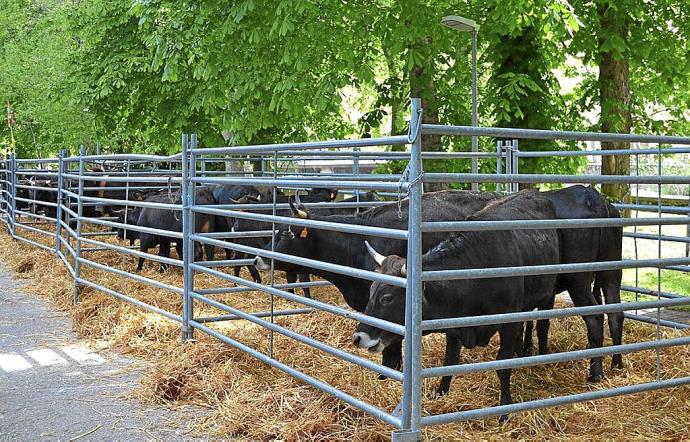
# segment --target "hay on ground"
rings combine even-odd
[[[14,242],[4,233],[0,235],[0,259],[26,281],[28,291],[48,299],[58,308],[70,312],[76,333],[99,344],[142,358],[149,364],[137,393],[143,400],[174,406],[194,403],[214,410],[199,431],[207,435],[258,440],[280,439],[299,440],[389,440],[391,430],[389,426],[229,346],[197,331],[195,343],[181,344],[179,324],[90,289],[82,289],[80,304],[71,305],[72,279],[56,256],[23,243]],[[517,414],[502,426],[493,418],[424,429],[426,439],[548,438],[553,439],[633,438],[678,440],[690,437],[690,387],[682,387]],[[626,369],[614,371],[607,366],[611,358],[605,358],[606,380],[594,385],[586,383],[587,361],[578,361],[514,370],[511,389],[516,402],[647,382],[655,380],[656,355],[653,350],[625,356]],[[273,338],[273,356],[284,362],[386,410],[392,410],[400,400],[399,383],[388,380],[379,382],[374,374],[276,334]],[[497,404],[499,389],[496,373],[477,373],[454,378],[449,395],[438,399],[434,393],[437,379],[424,381],[424,405],[427,413],[446,413]],[[278,324],[343,349],[354,351],[349,341],[355,322],[323,313],[276,318]],[[90,280],[177,314],[182,310],[179,295],[84,266],[81,274]],[[585,327],[580,317],[553,321],[549,337],[552,352],[586,348]],[[269,351],[269,333],[264,329],[244,321],[215,322],[211,327],[258,350]],[[690,375],[690,350],[687,346],[660,350],[663,379]],[[266,310],[271,305],[267,295],[257,292],[221,295],[215,298],[246,311]],[[442,365],[445,338],[435,335],[424,338],[424,365]],[[655,326],[626,321],[624,343],[655,340]],[[133,272],[136,259],[109,252],[88,255],[109,266]],[[487,348],[462,351],[461,363],[493,360],[499,343],[496,336]],[[141,273],[147,277],[181,287],[182,272],[174,267],[162,276],[153,262]],[[341,295],[332,287],[313,288],[313,297],[341,305]],[[218,287],[221,281],[203,274],[196,279],[196,287]],[[219,310],[196,303],[196,315],[221,315]],[[662,338],[688,335],[680,331],[662,329]],[[276,298],[276,308],[293,308],[299,305]],[[378,356],[359,351],[359,355],[378,360]]]

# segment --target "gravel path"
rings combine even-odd
[[[138,384],[143,368],[142,363],[111,352],[95,352],[71,332],[71,323],[66,314],[52,310],[44,300],[22,293],[21,283],[13,279],[12,274],[0,265],[0,441],[75,440],[182,440],[197,439],[193,434],[195,420],[204,414],[203,410],[189,408],[174,410],[143,405],[127,396]]]

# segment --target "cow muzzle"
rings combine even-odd
[[[260,256],[256,256],[254,262],[254,266],[257,270],[264,271],[268,271],[271,269],[270,262],[266,260],[265,260]]]
[[[368,333],[364,332],[354,332],[352,339],[354,345],[360,348],[367,348],[371,352],[377,353],[382,352],[385,347],[380,338],[374,339],[371,338]]]

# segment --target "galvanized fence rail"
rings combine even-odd
[[[431,125],[423,124],[420,100],[413,99],[409,134],[391,137],[212,148],[199,148],[195,134],[182,136],[181,154],[168,157],[145,155],[87,155],[82,150],[78,156],[35,160],[6,158],[0,162],[0,217],[13,238],[52,252],[62,260],[73,279],[73,300],[78,303],[81,287],[89,287],[180,323],[183,342],[191,340],[196,332],[206,333],[393,426],[393,440],[417,440],[423,427],[690,384],[690,376],[663,380],[658,372],[653,382],[437,415],[426,413],[422,398],[423,379],[521,367],[690,345],[690,337],[661,339],[658,327],[688,328],[685,324],[661,319],[660,309],[690,305],[690,294],[663,291],[663,271],[687,273],[690,265],[688,256],[663,256],[662,244],[690,244],[688,236],[662,234],[661,226],[690,225],[690,209],[643,203],[635,199],[617,204],[618,209],[635,211],[635,217],[522,221],[461,221],[423,222],[421,209],[424,183],[476,183],[506,193],[517,192],[521,183],[595,183],[654,184],[660,187],[664,183],[690,184],[690,177],[664,174],[661,156],[690,153],[690,138],[678,137]],[[474,269],[426,270],[422,268],[422,233],[432,232],[493,231],[523,229],[563,229],[596,227],[634,227],[625,233],[626,240],[639,241],[657,241],[658,251],[656,258],[635,257],[611,261]],[[422,317],[422,294],[425,282],[646,268],[658,268],[657,288],[640,287],[637,273],[636,284],[621,287],[636,298],[630,302],[431,320]],[[657,325],[656,340],[460,365],[429,367],[422,366],[422,334],[454,328],[623,312],[626,317]],[[275,230],[284,224],[368,237],[407,241],[407,271],[405,277],[388,275],[367,269],[277,252]],[[405,288],[405,319],[402,324],[386,321],[346,307],[297,295],[293,289],[330,285],[324,281],[277,283],[275,261]],[[274,333],[292,339],[308,347],[400,382],[400,404],[384,410],[288,363],[274,347]],[[333,315],[367,324],[404,337],[402,372],[376,362],[351,348],[339,348],[276,323],[276,317],[303,314]],[[407,229],[297,218],[284,213],[291,205],[277,202],[277,189],[297,190],[323,187],[339,188],[355,196],[354,202],[306,203],[309,209],[349,208],[357,211],[407,200]],[[518,166],[531,158],[586,156],[591,155],[654,156],[659,165],[656,175],[604,176],[521,174]],[[182,298],[181,311],[168,311],[86,278],[84,267],[153,286]],[[101,251],[182,267],[182,286],[177,286],[97,261]],[[199,205],[195,199],[197,188],[224,184],[264,186],[270,202]],[[196,260],[194,250],[200,246],[215,247],[270,260],[269,282],[261,283],[228,273],[222,268],[251,265],[254,259]],[[657,149],[521,151],[518,143],[523,139],[656,143]],[[164,236],[183,246],[179,258],[164,257],[102,239],[117,233],[113,229]],[[422,134],[489,140],[481,152],[423,152]],[[269,334],[268,348],[254,348],[213,325],[231,320],[244,320],[263,328]],[[197,232],[195,218],[204,215],[262,222],[271,227],[254,231]],[[181,229],[173,231],[127,223],[127,213],[138,208],[163,209],[181,221]],[[424,173],[424,162],[441,159],[473,160],[490,167],[493,173]],[[216,297],[236,292],[268,298],[271,307],[264,311],[245,311]],[[352,173],[299,171],[298,165],[313,159],[322,161],[351,160]],[[403,174],[359,173],[363,160],[406,161]],[[168,194],[168,203],[134,200],[133,193],[155,189]],[[377,190],[393,200],[365,202],[358,200],[365,190]],[[216,288],[199,288],[194,282],[199,275],[209,275],[219,282]],[[265,237],[267,247],[254,247],[232,240]],[[261,165],[261,170],[224,170],[229,163]],[[200,316],[194,306],[208,305],[223,313],[213,316]],[[104,213],[104,207],[121,206],[125,217]],[[388,146],[407,146],[406,150],[387,152],[376,150]],[[637,232],[640,226],[657,226],[657,233]],[[281,310],[275,307],[278,297],[292,306]],[[654,212],[657,217],[638,217],[643,212]],[[656,308],[656,317],[640,314]]]

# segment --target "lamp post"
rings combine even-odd
[[[86,105],[82,110],[86,115],[87,113],[87,118],[90,118],[92,122],[92,127],[95,140],[95,147],[96,155],[100,155],[100,145],[97,132],[96,126],[95,113],[93,117],[89,116],[90,108]]]
[[[471,34],[472,48],[472,66],[471,77],[472,101],[471,124],[474,127],[478,125],[477,110],[477,35],[479,27],[475,21],[462,17],[454,15],[443,17],[441,24],[457,31],[462,32],[468,32]],[[472,136],[471,141],[471,151],[474,153],[478,152],[478,141],[477,136]],[[474,174],[478,173],[478,166],[477,157],[471,158],[471,172]],[[471,190],[477,190],[479,185],[475,182],[471,182]]]

